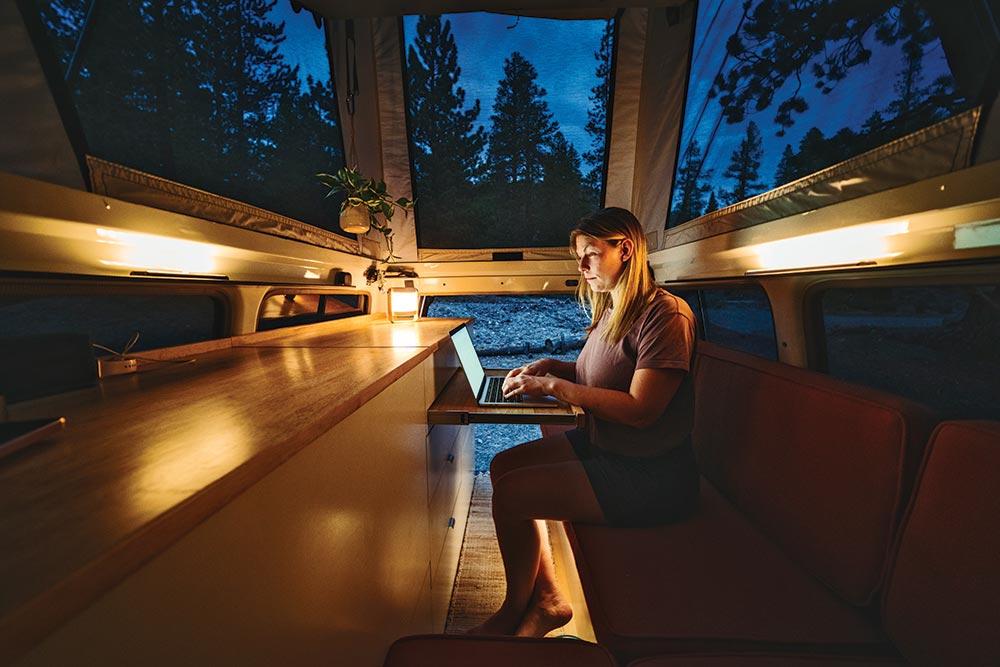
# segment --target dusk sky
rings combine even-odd
[[[602,20],[577,21],[531,18],[485,13],[461,13],[442,16],[443,20],[450,21],[458,52],[458,59],[461,70],[460,84],[466,91],[466,103],[470,106],[479,98],[482,110],[478,120],[488,130],[497,85],[503,76],[504,61],[515,51],[520,52],[538,71],[537,84],[548,92],[544,98],[565,136],[581,154],[590,148],[590,139],[585,130],[591,88],[598,84],[595,57],[606,22]],[[413,42],[418,16],[404,17],[404,32],[407,46]]]
[[[451,23],[461,69],[460,84],[466,91],[467,107],[479,98],[482,110],[478,122],[488,129],[497,85],[503,76],[504,60],[517,50],[530,61],[538,72],[537,84],[548,92],[544,98],[566,137],[581,154],[590,148],[590,139],[585,130],[591,88],[597,84],[595,55],[605,26],[604,20],[579,21],[529,18],[487,13],[461,13],[442,16]],[[300,76],[329,77],[329,68],[322,31],[317,29],[309,12],[294,13],[287,2],[279,2],[271,13],[273,21],[286,21],[285,33],[290,37],[279,48],[287,61],[300,66]],[[417,16],[406,16],[404,20],[404,37],[408,47],[415,35]]]
[[[282,55],[293,66],[298,65],[300,69],[299,74],[303,82],[308,74],[317,79],[328,79],[330,75],[329,58],[326,52],[325,39],[322,29],[316,26],[311,12],[304,10],[296,14],[286,0],[277,3],[268,16],[275,23],[285,22],[285,34],[288,38],[278,47]]]
[[[845,126],[857,130],[875,109],[882,108],[896,96],[893,87],[896,75],[903,66],[901,43],[891,48],[877,43],[872,34],[864,42],[874,53],[868,65],[857,66],[828,96],[821,94],[813,88],[814,79],[806,72],[802,89],[811,107],[806,112],[795,116],[795,123],[783,137],[774,136],[779,127],[774,122],[778,102],[794,89],[795,82],[790,79],[775,97],[775,102],[764,111],[748,114],[747,120],[754,120],[760,129],[765,153],[760,172],[762,179],[770,185],[786,143],[796,149],[804,133],[815,126],[829,137]],[[685,115],[682,151],[693,136],[697,138],[704,155],[721,113],[719,103],[706,95],[726,56],[725,43],[736,28],[742,15],[741,4],[726,0],[700,0],[697,20],[694,59]],[[729,164],[731,154],[745,137],[745,124],[728,125],[723,121],[713,143],[705,168],[715,168],[716,180],[729,187],[729,179],[718,179]],[[950,71],[945,60],[940,43],[924,55],[923,86]]]

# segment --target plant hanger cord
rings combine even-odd
[[[353,19],[347,19],[345,27],[345,86],[346,92],[345,107],[348,114],[350,146],[348,153],[348,163],[357,171],[359,162],[356,147],[354,118],[356,106],[356,97],[359,93],[359,87],[357,69],[356,40]]]

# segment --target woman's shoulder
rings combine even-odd
[[[635,334],[640,336],[652,334],[657,335],[664,330],[678,327],[696,329],[695,317],[691,308],[683,298],[677,296],[662,288],[658,288],[647,307],[637,321],[634,330]]]
[[[679,315],[694,322],[694,315],[692,310],[685,300],[661,287],[657,289],[646,311],[647,317],[655,316],[659,317]]]

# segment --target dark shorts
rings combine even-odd
[[[585,432],[577,429],[565,433],[584,467],[608,524],[615,526],[643,526],[670,523],[686,518],[697,510],[699,492],[699,476],[690,437],[684,444],[654,458],[642,458],[620,455],[592,446]]]

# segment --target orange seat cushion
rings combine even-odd
[[[390,648],[383,667],[616,667],[616,660],[603,646],[578,640],[557,638],[541,639],[506,637],[485,637],[461,635],[418,635],[399,639]]]

